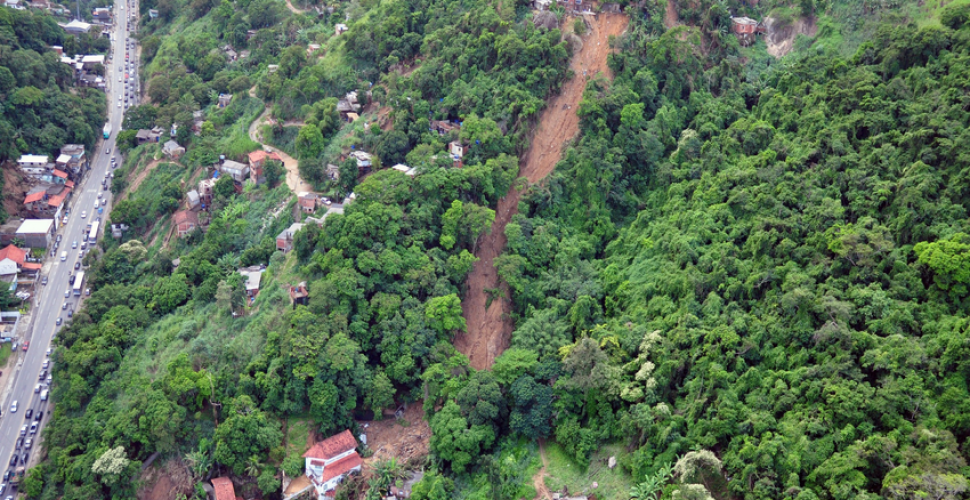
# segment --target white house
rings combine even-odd
[[[317,443],[304,454],[305,462],[305,474],[310,480],[317,492],[318,500],[333,500],[335,487],[348,475],[354,472],[360,472],[363,464],[362,459],[356,451],[357,442],[350,430],[346,430],[341,433]]]
[[[24,173],[31,176],[40,176],[47,172],[47,166],[49,162],[49,157],[46,155],[37,155],[25,154],[20,157],[18,164]]]

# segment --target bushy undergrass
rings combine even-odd
[[[546,486],[551,492],[561,491],[566,487],[571,494],[595,494],[599,498],[619,499],[628,498],[630,489],[634,482],[630,474],[619,465],[613,469],[609,469],[607,465],[610,456],[616,456],[619,464],[627,453],[621,444],[605,445],[593,454],[589,467],[585,470],[568,456],[561,446],[550,440],[544,445],[547,464],[546,471],[548,475],[545,481]],[[592,487],[593,483],[597,484],[596,488]]]

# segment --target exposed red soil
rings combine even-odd
[[[667,0],[664,20],[664,24],[667,29],[670,29],[677,26],[679,24],[679,20],[676,9],[675,0]]]
[[[18,217],[23,208],[23,204],[27,191],[31,188],[30,184],[21,173],[16,163],[9,162],[3,166],[3,173],[4,185],[2,202],[4,210],[12,217]]]
[[[521,189],[513,189],[499,201],[495,220],[489,233],[480,238],[476,255],[479,259],[468,278],[466,294],[462,302],[463,314],[467,324],[467,332],[456,335],[454,343],[456,348],[470,358],[471,365],[476,369],[489,369],[496,358],[508,347],[514,326],[509,316],[511,309],[506,285],[499,280],[493,261],[502,253],[506,244],[505,227],[517,210],[522,193]],[[520,160],[520,177],[526,178],[529,184],[538,183],[551,172],[560,159],[564,146],[575,137],[579,129],[579,118],[576,112],[586,85],[586,75],[591,78],[601,72],[609,78],[613,78],[607,66],[607,56],[611,50],[608,43],[609,36],[619,36],[627,27],[629,20],[624,14],[601,14],[591,22],[591,29],[583,38],[583,47],[574,55],[570,64],[574,77],[565,83],[560,93],[552,98],[542,112],[529,149]],[[501,296],[494,298],[486,309],[488,290],[501,290]]]
[[[429,449],[430,428],[423,411],[422,402],[418,401],[410,404],[405,411],[402,419],[408,423],[406,427],[393,417],[387,417],[383,420],[366,422],[368,427],[361,430],[366,434],[369,448],[375,451],[373,455],[364,460],[366,464],[370,465],[379,460],[386,460],[390,458],[397,458],[398,463],[402,463],[427,456]],[[364,422],[359,422],[363,428]]]

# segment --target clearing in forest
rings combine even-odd
[[[310,185],[303,182],[299,175],[298,160],[290,156],[281,150],[263,143],[259,140],[258,131],[259,126],[263,124],[271,110],[267,107],[263,114],[251,123],[248,132],[250,139],[261,144],[264,149],[270,152],[274,152],[278,154],[282,160],[286,173],[285,183],[293,193],[305,192],[309,192],[313,191]]]
[[[467,324],[467,332],[455,336],[455,347],[469,358],[474,369],[488,369],[509,344],[513,327],[509,314],[511,309],[506,284],[500,283],[493,260],[500,255],[506,244],[505,227],[516,212],[522,189],[512,189],[499,201],[494,223],[489,233],[481,237],[476,256],[479,258],[468,278],[466,294],[462,302],[463,314]],[[575,76],[563,85],[561,92],[552,98],[542,112],[529,148],[520,161],[520,177],[525,177],[530,185],[539,182],[551,172],[560,159],[564,146],[575,137],[579,129],[579,118],[576,112],[586,85],[584,74],[590,78],[601,72],[608,77],[612,77],[607,66],[607,56],[610,50],[608,41],[610,36],[619,36],[627,27],[629,20],[624,14],[610,13],[591,19],[591,29],[582,38],[583,46],[573,57],[570,64]],[[489,302],[489,293],[497,295]],[[563,25],[572,25],[568,20]]]

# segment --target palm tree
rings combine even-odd
[[[258,476],[260,472],[260,462],[257,456],[254,455],[248,458],[245,465],[245,470],[246,474],[252,477]]]
[[[662,492],[663,487],[673,475],[673,467],[668,463],[662,466],[653,476],[645,476],[643,482],[631,487],[630,494],[631,500],[657,500]]]

